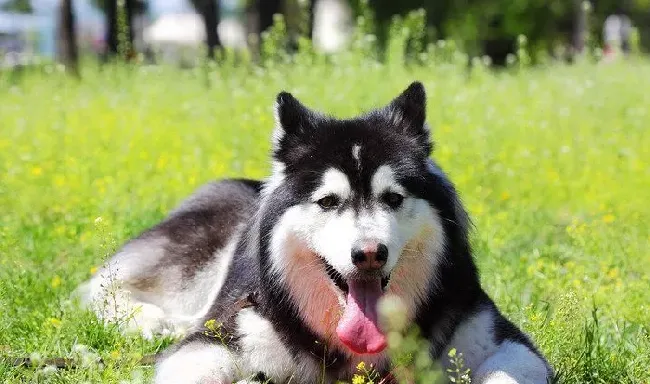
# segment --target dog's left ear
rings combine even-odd
[[[410,84],[408,88],[392,101],[384,110],[390,120],[394,124],[405,133],[417,136],[428,135],[428,130],[425,125],[426,117],[426,96],[425,89],[422,83],[417,81]]]
[[[313,113],[291,94],[287,92],[281,92],[276,96],[275,111],[275,129],[273,133],[273,149],[277,151],[288,138],[295,138],[305,133],[312,128],[313,122]]]

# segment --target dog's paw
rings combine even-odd
[[[236,371],[236,365],[232,355],[226,348],[218,345],[206,344],[199,342],[193,342],[183,346],[178,350],[165,358],[156,366],[155,379],[155,384],[232,384]]]

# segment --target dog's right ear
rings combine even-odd
[[[313,119],[312,112],[299,101],[291,94],[287,92],[280,92],[277,96],[275,106],[275,129],[273,135],[273,148],[276,152],[288,139],[295,138],[303,134],[313,126]]]

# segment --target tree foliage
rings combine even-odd
[[[390,24],[396,15],[405,15],[414,9],[423,9],[426,13],[427,36],[431,42],[440,39],[453,39],[471,54],[485,53],[486,46],[495,43],[508,44],[508,50],[514,51],[518,35],[525,35],[532,48],[542,50],[550,50],[556,43],[571,44],[580,14],[585,11],[583,7],[588,8],[588,34],[593,42],[601,39],[602,24],[606,17],[613,13],[626,13],[641,30],[642,38],[648,45],[650,38],[650,0],[594,0],[590,2],[579,0],[445,0],[429,1],[425,0],[350,0],[353,12],[359,16],[367,6],[374,18],[375,31],[380,42],[386,39]]]
[[[10,0],[1,6],[2,11],[10,12],[25,13],[33,13],[33,8],[30,0]]]
[[[424,35],[428,43],[441,39],[452,39],[465,51],[472,55],[486,54],[504,59],[506,54],[515,52],[518,36],[525,35],[530,49],[535,52],[551,52],[555,46],[576,47],[581,45],[580,39],[589,39],[592,44],[597,43],[602,37],[602,24],[606,17],[613,13],[625,12],[640,29],[641,42],[650,48],[650,0],[593,0],[589,2],[582,0],[429,0],[348,0],[354,15],[372,14],[372,31],[378,38],[380,51],[387,40],[390,26],[396,16],[404,16],[415,9],[423,9],[426,15]],[[219,0],[187,0],[206,21],[207,42],[210,52],[220,45],[219,37],[214,30],[219,18]],[[282,4],[292,0],[241,0],[244,5],[257,8],[260,29],[265,30],[272,22],[272,13],[282,12]],[[132,7],[130,11],[136,14],[147,11],[148,0],[127,0]],[[7,4],[15,9],[31,10],[29,0],[12,0]],[[90,0],[99,9],[106,12],[107,2],[116,0]],[[313,21],[313,5],[309,10],[310,21]],[[576,30],[585,28],[585,34]]]

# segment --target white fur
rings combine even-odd
[[[318,255],[309,249],[304,241],[297,237],[293,226],[301,217],[301,209],[294,207],[286,212],[275,227],[271,240],[272,269],[282,279],[298,308],[302,318],[316,332],[322,337],[326,339],[336,340],[335,330],[340,314],[340,308],[344,301],[342,294],[335,286],[326,273],[323,264]]]
[[[236,321],[240,348],[236,351],[231,351],[218,344],[207,344],[196,341],[184,346],[166,358],[156,367],[155,384],[190,384],[209,383],[222,384],[234,382],[245,383],[258,372],[263,372],[272,382],[300,382],[305,377],[310,378],[319,377],[319,366],[312,363],[310,359],[294,359],[286,345],[275,331],[269,321],[258,314],[251,308],[245,308],[238,313]]]
[[[280,104],[276,102],[274,106],[274,115],[275,127],[272,133],[272,148],[275,150],[279,149],[280,142],[284,137],[286,133],[284,128],[281,123],[279,113]]]
[[[277,161],[273,161],[272,165],[272,169],[271,176],[264,182],[263,187],[261,193],[263,199],[268,196],[280,186],[284,183],[285,179],[285,165],[282,163]]]
[[[179,266],[158,266],[167,242],[160,240],[153,242],[149,240],[143,243],[136,241],[126,246],[112,259],[87,283],[81,286],[79,290],[83,304],[94,309],[98,316],[107,323],[117,323],[126,332],[140,332],[145,338],[150,339],[156,334],[174,333],[180,335],[195,325],[206,314],[224,282],[226,273],[234,252],[238,235],[234,235],[229,243],[223,248],[219,250],[213,261],[195,275],[191,281],[184,280]],[[153,286],[143,291],[135,286],[137,280],[144,276],[151,276]]]
[[[93,309],[105,323],[116,323],[120,325],[122,330],[126,332],[141,332],[145,338],[151,338],[156,333],[160,332],[164,326],[164,311],[156,305],[143,302],[128,289],[128,282],[135,278],[149,274],[163,254],[166,240],[148,241],[146,245],[135,242],[127,245],[102,267],[90,281],[80,286],[76,293],[80,298],[83,304]],[[144,257],[152,254],[154,257]]]
[[[233,381],[237,374],[238,364],[231,353],[226,347],[214,344],[207,344],[196,342],[184,346],[166,358],[156,365],[154,384],[229,384]]]
[[[240,229],[238,229],[232,236],[229,242],[214,256],[213,261],[195,275],[191,282],[185,282],[185,288],[179,287],[170,303],[165,309],[171,316],[184,322],[193,324],[202,319],[206,316],[222,287],[225,281],[228,270],[232,260],[239,237]]]
[[[323,173],[320,185],[312,194],[312,201],[316,201],[322,198],[332,194],[337,196],[343,200],[345,200],[349,198],[351,194],[351,186],[348,178],[344,173],[337,169],[333,168],[329,168]]]
[[[437,281],[437,270],[439,265],[444,262],[443,255],[445,244],[445,235],[440,216],[430,206],[425,200],[413,199],[411,222],[405,221],[400,223],[400,231],[407,240],[400,252],[400,256],[392,270],[388,291],[401,299],[407,307],[409,320],[415,316],[417,309],[426,297],[431,285],[435,285]]]
[[[473,375],[473,383],[482,384],[547,384],[547,378],[551,375],[545,363],[534,353],[528,348],[522,344],[510,341],[505,341],[499,347],[497,351],[480,365]]]
[[[241,310],[237,318],[238,331],[240,335],[241,355],[241,361],[246,370],[246,375],[252,375],[258,372],[263,372],[271,381],[282,383],[288,382],[290,378],[313,377],[318,373],[317,368],[306,359],[300,364],[294,360],[291,354],[269,321],[258,314],[251,308]]]
[[[443,356],[443,365],[448,366],[447,352],[452,348],[463,354],[464,367],[469,369],[472,383],[481,384],[545,384],[548,373],[546,365],[537,355],[524,345],[511,341],[505,341],[500,344],[495,344],[495,335],[493,330],[496,313],[491,308],[479,312],[461,323],[457,328]]]
[[[305,203],[289,209],[285,214],[292,217],[291,231],[313,251],[324,258],[344,276],[353,274],[356,269],[351,260],[351,252],[353,245],[370,240],[387,245],[389,252],[388,260],[384,269],[387,273],[393,269],[406,243],[422,229],[420,218],[433,216],[428,214],[432,210],[418,203],[416,199],[406,196],[402,207],[395,211],[380,203],[379,195],[387,190],[403,193],[404,189],[396,181],[389,166],[381,166],[372,177],[373,201],[357,213],[351,207],[343,211],[336,210],[324,211],[316,204]],[[331,169],[324,173],[320,185],[312,195],[314,201],[333,192],[344,201],[350,197],[350,183],[344,173]]]
[[[356,166],[357,170],[361,169],[361,160],[360,156],[361,146],[362,145],[356,144],[352,146],[352,156],[355,162]]]
[[[465,365],[473,373],[485,359],[495,353],[499,346],[494,343],[495,336],[493,331],[494,319],[494,313],[490,310],[483,310],[463,321],[456,329],[454,335],[448,345],[447,351],[452,348],[463,354]],[[446,357],[447,353],[442,355]]]
[[[381,165],[375,172],[372,177],[371,182],[371,187],[373,195],[377,197],[386,192],[392,192],[396,193],[405,194],[405,189],[397,182],[393,171],[391,167],[387,165]]]

